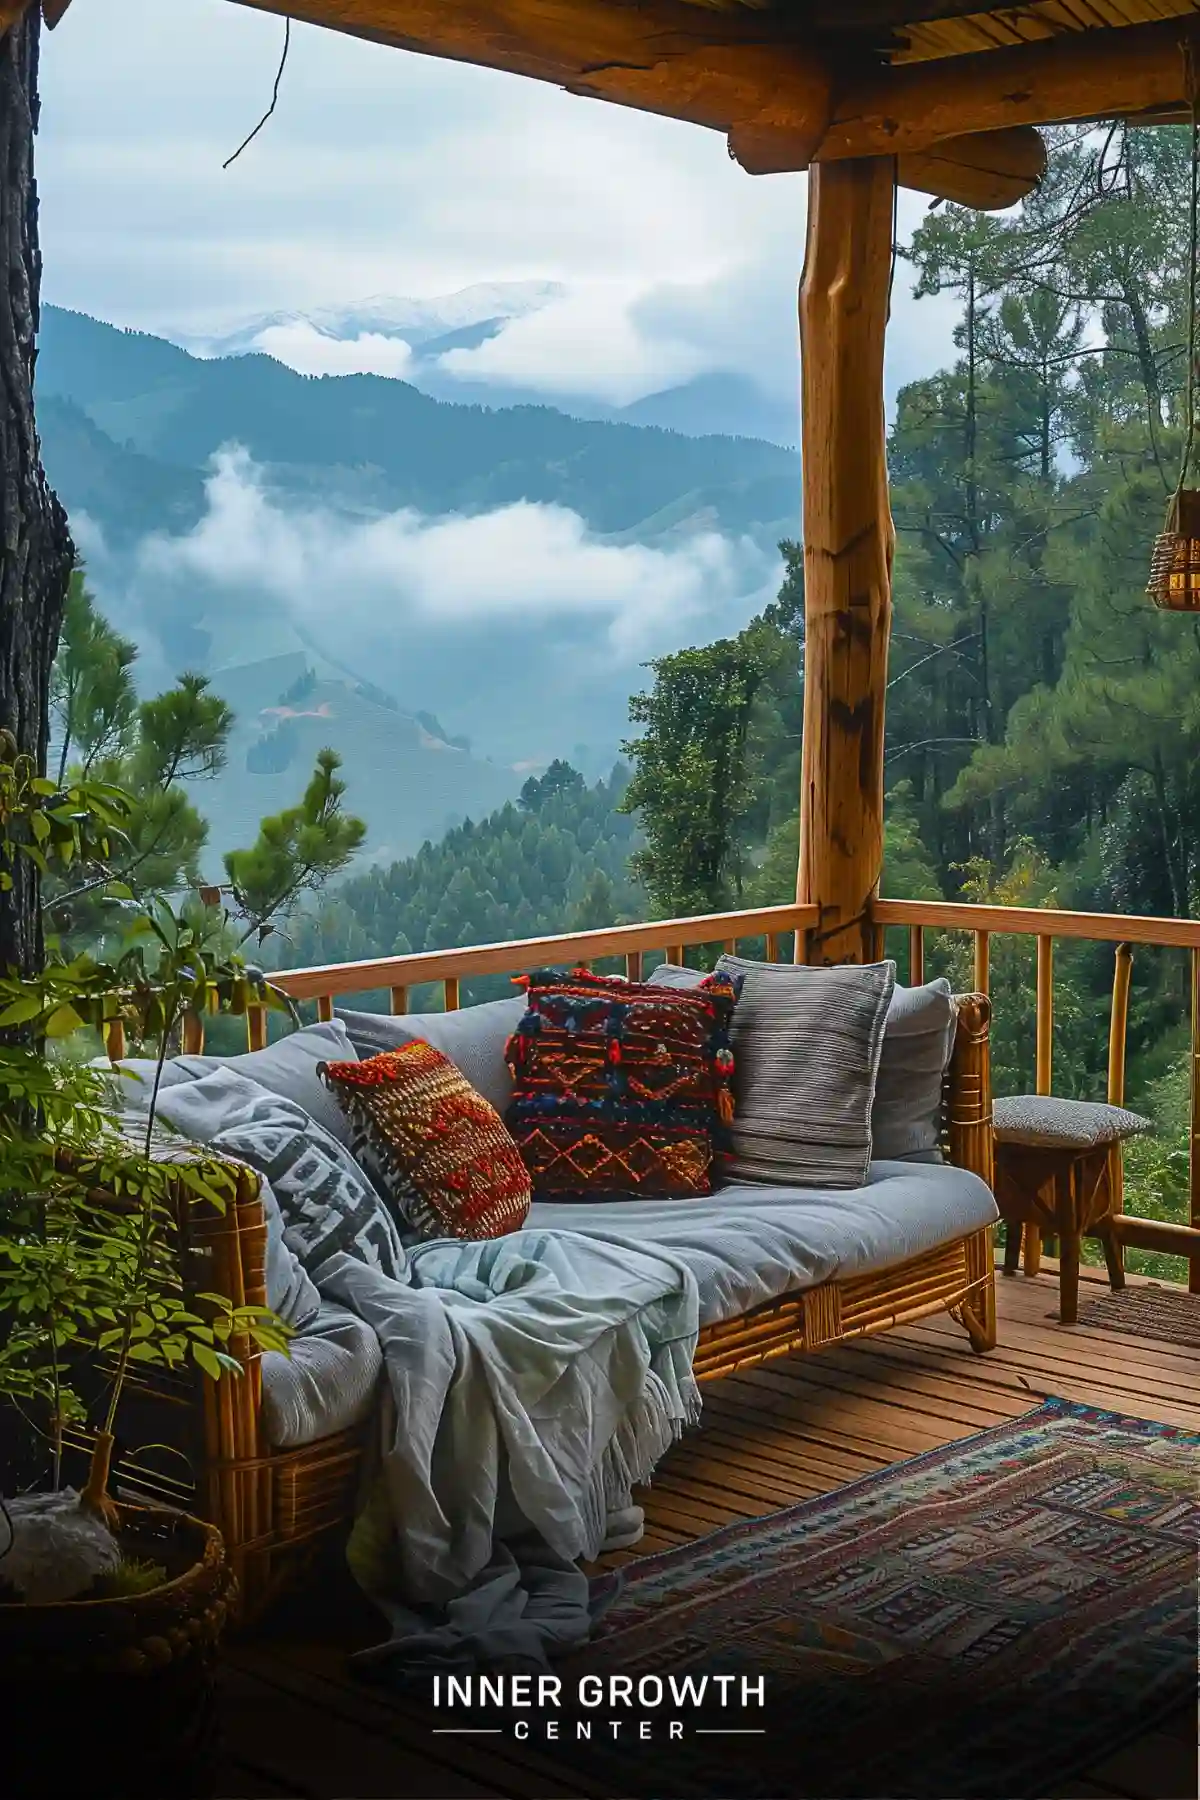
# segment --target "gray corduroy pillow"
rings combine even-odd
[[[919,1159],[941,1161],[942,1084],[955,1039],[956,1011],[949,982],[942,978],[911,988],[896,985],[889,1004],[871,1114],[872,1157],[881,1160]],[[652,984],[693,988],[705,978],[703,972],[663,963],[647,978]]]
[[[864,1184],[872,1152],[871,1116],[886,1021],[895,983],[895,963],[812,968],[800,965],[762,963],[723,954],[717,967],[744,978],[732,1025],[735,1110],[729,1156],[722,1159],[722,1172],[733,1178],[764,1183],[854,1188]]]

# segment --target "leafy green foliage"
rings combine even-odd
[[[234,716],[203,674],[183,673],[173,687],[139,704],[134,687],[135,648],[106,625],[78,572],[74,576],[54,678],[54,704],[61,740],[59,767],[76,782],[45,813],[46,825],[30,814],[34,853],[46,826],[65,832],[72,804],[81,816],[96,816],[101,799],[116,808],[104,837],[77,842],[69,871],[66,864],[45,882],[44,899],[57,932],[76,949],[104,949],[123,926],[110,904],[198,886],[207,826],[191,794],[223,767]],[[347,865],[364,838],[365,826],[345,811],[337,754],[323,749],[298,805],[262,821],[256,843],[225,858],[234,892],[228,922],[243,937],[265,937],[303,894],[310,893]]]
[[[302,895],[317,890],[348,864],[365,837],[365,824],[342,810],[345,783],[337,775],[341,759],[329,748],[318,752],[317,764],[299,805],[262,821],[256,843],[250,849],[228,853],[224,862],[239,913],[261,942],[275,927],[272,920],[287,915]]]
[[[163,1064],[174,1034],[188,1012],[245,1010],[248,1003],[291,1007],[263,975],[224,951],[229,919],[218,908],[192,905],[177,914],[160,895],[134,916],[121,955],[109,965],[86,955],[52,960],[38,977],[0,976],[0,1316],[6,1327],[0,1350],[0,1393],[46,1436],[57,1484],[65,1425],[87,1416],[74,1375],[84,1359],[109,1355],[116,1360],[100,1437],[109,1441],[125,1381],[133,1364],[174,1370],[191,1361],[212,1377],[241,1372],[237,1341],[284,1349],[289,1333],[273,1313],[217,1294],[185,1291],[177,1199],[222,1213],[236,1192],[236,1174],[210,1159],[164,1161],[154,1155],[155,1109]],[[46,876],[75,863],[82,843],[107,856],[108,821],[125,806],[105,789],[93,813],[77,798],[67,829],[44,828],[55,784],[29,776],[17,762],[0,762],[8,802],[4,820],[6,856],[35,853]],[[46,1054],[46,1040],[63,1040],[87,1026],[101,1032],[119,1020],[139,1042],[158,1041],[158,1055],[140,1147],[128,1141],[117,1124],[108,1079],[97,1069]],[[107,1462],[96,1462],[91,1485],[101,1502]]]

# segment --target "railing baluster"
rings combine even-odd
[[[205,1036],[204,1015],[197,1011],[188,1011],[184,1016],[182,1024],[182,1050],[185,1055],[203,1055]]]
[[[924,927],[912,924],[909,928],[909,986],[920,986],[924,981]]]
[[[1053,938],[1040,933],[1036,941],[1036,1094],[1049,1095],[1052,1089],[1053,1033]]]
[[[396,1015],[405,1015],[408,1010],[408,989],[404,986],[393,986],[390,990],[390,998],[391,1014]]]
[[[1200,1228],[1200,949],[1192,948],[1191,956],[1191,1051],[1189,1175],[1190,1187],[1190,1222],[1193,1228]],[[1200,1258],[1193,1256],[1189,1261],[1189,1292],[1200,1293]]]
[[[111,1062],[115,1064],[123,1060],[127,1054],[126,1034],[123,1022],[118,1018],[109,1022],[105,1034],[105,1048]]]
[[[266,1006],[259,1004],[251,1004],[246,1011],[248,1049],[252,1052],[266,1048],[268,1040],[268,1022]]]
[[[974,991],[985,995],[989,993],[990,973],[990,937],[987,931],[975,930],[974,935]]]
[[[1127,1023],[1133,954],[1130,944],[1124,943],[1117,946],[1115,953],[1114,984],[1110,1020],[1107,1089],[1107,1100],[1110,1105],[1122,1106],[1125,1099]]]
[[[728,938],[723,941],[723,952],[731,956],[736,956],[737,952],[738,938]]]
[[[626,954],[625,961],[626,979],[634,983],[640,983],[643,978],[643,956],[641,951],[634,951]]]
[[[766,960],[773,963],[780,962],[780,934],[771,932],[767,934],[766,942],[767,956]]]
[[[316,999],[318,1021],[329,1022],[334,1018],[334,995],[321,995]]]
[[[1053,1015],[1053,938],[1040,933],[1036,940],[1035,1092],[1049,1095],[1052,1083]],[[1036,1276],[1040,1270],[1042,1247],[1042,1233],[1037,1223],[1026,1223],[1024,1230],[1024,1268],[1026,1276]]]
[[[460,1008],[460,984],[457,977],[445,977],[443,982],[444,994],[444,1011],[449,1012]]]
[[[684,948],[681,944],[667,947],[666,954],[666,961],[673,966],[682,966],[684,962]]]

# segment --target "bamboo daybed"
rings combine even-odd
[[[138,1385],[119,1425],[118,1490],[146,1500],[190,1507],[220,1527],[241,1585],[244,1614],[258,1613],[321,1537],[350,1522],[367,1438],[361,1427],[276,1453],[264,1435],[260,1354],[242,1344],[243,1380],[156,1375]],[[737,1319],[703,1329],[693,1363],[702,1383],[791,1352],[805,1352],[947,1311],[960,1321],[975,1352],[987,1351],[997,1342],[992,1229],[987,1227],[885,1271],[824,1285],[761,1306]],[[222,1292],[237,1304],[266,1304],[266,1224],[257,1177],[239,1168],[236,1200],[222,1217],[190,1218],[185,1279],[193,1288]],[[992,1155],[989,1050],[990,1002],[981,994],[959,997],[956,1039],[944,1086],[944,1149],[949,1161],[991,1183]],[[163,1147],[165,1157],[189,1155],[190,1148]]]

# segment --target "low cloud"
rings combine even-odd
[[[321,332],[305,320],[266,327],[256,338],[253,348],[306,375],[340,375],[363,374],[402,378],[409,373],[412,360],[411,348],[402,338],[376,333],[363,333],[351,339],[338,339]]]
[[[402,644],[406,625],[450,631],[510,622],[514,631],[558,624],[586,637],[611,660],[626,663],[741,622],[777,585],[778,559],[751,541],[702,530],[661,545],[613,544],[595,536],[577,514],[559,506],[521,502],[480,514],[428,517],[409,508],[366,519],[293,502],[270,491],[247,452],[229,447],[217,455],[207,486],[207,511],[195,528],[183,535],[147,537],[138,550],[135,583],[140,590],[200,587],[217,602],[222,594],[267,596],[313,634],[333,623],[345,655],[371,656]]]

